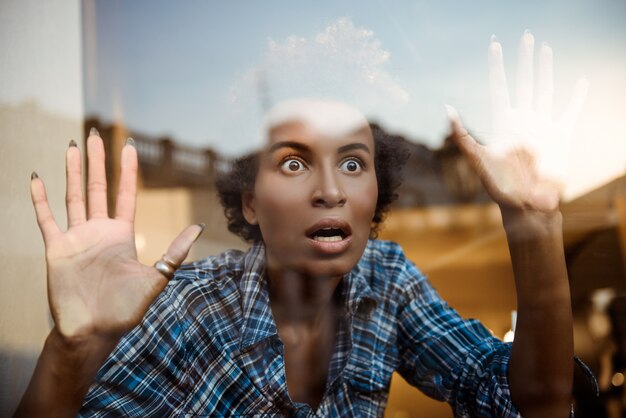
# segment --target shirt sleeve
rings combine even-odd
[[[407,381],[435,399],[448,402],[452,407],[456,417],[516,417],[520,416],[511,399],[508,380],[508,367],[511,345],[503,342],[496,338],[478,321],[464,319],[443,301],[421,273],[412,267],[419,279],[409,286],[405,295],[406,301],[399,317],[399,339],[401,362],[398,371]]]
[[[186,392],[184,358],[183,322],[178,319],[175,303],[169,297],[171,286],[164,291],[150,308],[141,324],[123,338],[98,372],[96,379],[90,388],[78,416],[83,417],[111,417],[128,416],[157,417],[170,416],[177,406],[181,403]]]

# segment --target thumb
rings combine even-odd
[[[445,106],[452,130],[452,138],[462,153],[472,161],[480,156],[480,147],[476,140],[473,138],[465,128],[462,123],[457,110],[453,107],[446,104]]]
[[[198,238],[205,228],[205,224],[196,224],[187,227],[173,240],[164,256],[170,262],[177,268],[181,265],[187,256],[190,249],[193,244]]]

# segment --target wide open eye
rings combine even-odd
[[[281,169],[285,172],[290,173],[296,173],[302,171],[304,171],[306,167],[303,163],[303,162],[298,159],[294,158],[289,158],[285,160],[284,160],[281,165]]]
[[[357,173],[361,172],[362,168],[362,164],[360,160],[355,158],[350,158],[345,160],[340,164],[339,169],[342,171],[349,173]]]

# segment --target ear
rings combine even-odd
[[[242,209],[243,215],[247,222],[251,225],[257,225],[258,221],[256,212],[255,207],[255,201],[253,192],[246,191],[243,192],[241,197],[242,201]]]

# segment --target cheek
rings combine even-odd
[[[295,187],[279,180],[270,178],[263,181],[257,182],[255,189],[256,202],[255,209],[258,217],[259,223],[262,229],[276,228],[282,225],[291,224],[287,221],[293,218],[297,218],[298,211],[293,209],[298,207],[302,204],[303,194],[302,188]]]
[[[365,224],[370,225],[374,215],[378,198],[378,189],[376,180],[374,178],[373,181],[369,181],[364,183],[360,183],[354,186],[353,192],[351,198],[353,209],[357,215],[359,221]]]

